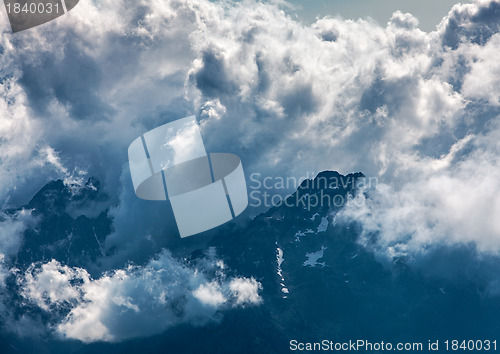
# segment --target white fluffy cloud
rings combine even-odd
[[[235,306],[258,305],[262,300],[259,294],[262,285],[253,278],[235,277],[226,277],[224,263],[216,259],[213,251],[198,265],[202,268],[189,266],[174,259],[168,252],[164,251],[145,266],[131,266],[108,273],[97,279],[92,279],[85,269],[77,268],[69,268],[54,260],[41,265],[34,265],[23,274],[18,274],[18,282],[23,289],[22,296],[53,316],[55,332],[66,338],[78,339],[85,342],[100,341],[116,341],[159,333],[170,327],[179,323],[191,323],[198,325],[217,319],[220,311]],[[62,319],[58,318],[62,310],[66,312]]]
[[[462,91],[464,96],[472,100],[484,100],[493,106],[500,106],[500,93],[498,89],[500,86],[500,64],[494,59],[500,45],[500,33],[492,36],[490,40],[483,46],[476,45],[469,47],[470,55],[474,60],[470,63],[470,72],[465,76]]]
[[[342,211],[340,215],[345,221],[356,220],[361,222],[364,236],[363,241],[367,244],[371,243],[375,235],[378,249],[390,256],[401,255],[414,255],[432,248],[432,246],[467,245],[471,244],[483,252],[498,254],[500,247],[500,221],[498,217],[500,210],[499,196],[500,186],[500,145],[498,141],[500,130],[496,129],[486,135],[468,136],[456,143],[450,153],[435,159],[412,156],[399,156],[401,164],[398,173],[405,176],[404,181],[397,186],[382,184],[371,190],[365,190]]]
[[[491,54],[500,50],[498,17],[489,23],[489,18],[500,11],[500,3],[482,1],[475,4],[456,5],[442,23],[438,32],[433,34],[444,46],[433,50],[440,63],[431,67],[427,72],[450,88],[455,100],[450,99],[445,110],[449,114],[440,125],[447,127],[432,138],[432,131],[426,146],[415,136],[416,147],[409,149],[394,149],[389,146],[394,141],[386,141],[381,157],[393,166],[390,176],[380,175],[383,183],[351,203],[340,215],[348,221],[355,220],[360,222],[363,228],[363,241],[376,247],[383,253],[389,256],[409,255],[414,256],[438,246],[471,245],[482,252],[497,255],[500,251],[500,222],[498,218],[500,193],[499,172],[500,147],[499,143],[500,131],[498,67]],[[445,96],[427,89],[430,98],[419,110],[431,107],[436,98]]]
[[[262,288],[261,284],[254,279],[237,278],[232,280],[229,285],[231,292],[235,295],[236,299],[236,305],[245,304],[259,304],[262,300],[257,291]]]
[[[0,254],[8,257],[16,255],[23,241],[24,237],[23,233],[28,227],[33,226],[37,222],[36,218],[32,216],[31,210],[23,209],[12,214],[8,214],[4,213],[0,214]]]

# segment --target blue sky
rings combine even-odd
[[[354,19],[370,17],[376,20],[379,24],[384,25],[390,20],[392,13],[398,10],[411,13],[419,19],[420,27],[422,30],[429,31],[435,30],[436,25],[446,16],[453,5],[458,2],[451,0],[387,0],[290,0],[289,2],[295,5],[298,9],[290,11],[290,13],[297,13],[299,17],[309,22],[314,21],[316,17],[333,16],[339,15],[346,19]],[[471,1],[462,1],[462,3],[467,3]]]
[[[351,19],[356,20],[360,18],[365,19],[369,17],[374,20],[379,24],[383,26],[388,22],[395,11],[407,12],[412,14],[419,19],[419,28],[425,31],[433,31],[440,22],[448,13],[452,6],[459,2],[452,0],[374,0],[286,0],[281,2],[285,2],[292,6],[283,6],[287,13],[306,23],[313,23],[317,18],[341,16],[345,19]],[[462,4],[471,3],[471,1],[461,1]],[[271,1],[270,2],[281,3],[278,1]]]

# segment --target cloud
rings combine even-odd
[[[55,306],[75,300],[79,297],[79,292],[70,284],[77,279],[82,279],[84,282],[89,281],[89,277],[85,270],[81,269],[74,270],[66,266],[62,266],[58,261],[54,260],[42,265],[40,270],[35,270],[35,264],[28,269],[22,286],[23,296],[29,299],[35,303],[41,308],[48,311],[52,305]]]
[[[438,27],[438,31],[443,45],[452,49],[458,49],[459,46],[465,43],[469,43],[483,45],[488,42],[492,35],[496,34],[500,29],[500,22],[499,18],[500,10],[500,3],[497,1],[479,0],[469,4],[457,4],[452,8],[447,17],[445,17]]]
[[[12,214],[0,213],[0,255],[10,257],[16,255],[24,239],[24,232],[27,228],[35,226],[37,219],[33,217],[30,210],[23,209]]]
[[[375,248],[389,256],[414,255],[433,249],[437,246],[472,245],[483,253],[498,254],[500,247],[500,223],[497,216],[500,211],[499,196],[500,185],[499,181],[500,147],[497,140],[500,134],[500,130],[496,129],[486,135],[468,136],[456,143],[451,152],[437,159],[419,158],[412,156],[400,156],[401,166],[398,173],[405,176],[405,181],[396,187],[386,184],[382,184],[371,190],[362,191],[339,216],[346,221],[355,220],[360,222],[363,227],[363,243],[370,244],[376,239]]]
[[[471,48],[471,55],[474,59],[470,66],[470,72],[464,78],[462,92],[464,96],[472,100],[483,100],[493,107],[498,107],[500,104],[500,94],[498,89],[500,86],[500,65],[494,59],[494,54],[500,46],[500,34],[495,34],[490,39],[480,50],[477,48]]]
[[[38,218],[32,215],[32,210],[22,209],[14,212],[11,211],[7,213],[3,212],[0,213],[0,319],[3,321],[1,327],[3,331],[12,333],[19,337],[32,336],[37,336],[44,333],[44,326],[40,323],[36,317],[27,314],[19,315],[15,313],[18,304],[11,299],[17,295],[12,295],[12,290],[9,286],[9,281],[18,269],[12,264],[15,259],[18,252],[24,241],[24,232],[30,228],[35,228],[39,220]]]
[[[258,291],[262,288],[261,284],[254,279],[237,278],[230,282],[229,287],[232,292],[235,296],[237,305],[244,304],[259,304],[262,300],[258,293]]]
[[[33,167],[33,155],[32,151],[36,146],[36,142],[41,136],[39,125],[30,118],[30,110],[27,104],[26,95],[18,83],[13,73],[3,68],[2,73],[3,80],[0,86],[0,138],[2,141],[2,148],[0,152],[0,158],[1,162],[0,169],[0,193],[4,198],[7,193],[26,182],[26,176],[29,175]],[[11,61],[0,55],[1,65],[9,66]],[[12,47],[3,37],[1,46]]]
[[[500,224],[497,217],[500,186],[497,182],[500,151],[497,139],[500,133],[498,103],[498,65],[492,61],[492,51],[499,51],[498,19],[495,15],[500,7],[498,2],[479,2],[472,4],[455,6],[433,35],[439,35],[444,46],[437,52],[440,63],[430,67],[430,73],[441,80],[441,87],[448,87],[448,101],[443,112],[450,113],[440,125],[447,128],[436,130],[436,136],[425,139],[413,137],[421,143],[408,150],[395,150],[385,146],[381,155],[388,164],[392,164],[391,177],[375,189],[360,194],[341,215],[346,221],[358,220],[363,228],[363,241],[389,257],[408,255],[414,257],[441,247],[471,246],[484,254],[498,255],[500,248]],[[419,111],[430,108],[435,98],[446,96],[427,88],[429,97],[420,107]],[[433,149],[423,144],[435,144]],[[453,110],[454,105],[460,109]]]
[[[210,283],[208,284],[203,284],[198,287],[194,292],[193,290],[193,296],[198,299],[202,303],[211,306],[216,307],[224,303],[226,300],[223,295],[219,288],[217,283]]]
[[[427,34],[418,29],[416,19],[409,14],[395,13],[386,29],[365,21],[347,21],[329,18],[320,19],[310,27],[304,26],[287,17],[276,8],[260,4],[250,10],[244,6],[235,6],[216,21],[208,22],[206,30],[191,36],[200,53],[194,62],[189,75],[189,96],[199,110],[209,150],[218,150],[229,144],[244,160],[248,169],[258,171],[264,174],[301,177],[305,172],[332,168],[345,172],[362,170],[369,175],[385,173],[389,168],[381,153],[388,141],[396,150],[418,150],[420,142],[440,135],[455,124],[465,103],[463,97],[447,82],[432,74],[434,61],[441,55],[437,32]],[[217,103],[219,113],[216,119],[203,119],[213,114],[213,102]]]
[[[253,278],[227,277],[225,264],[216,258],[212,249],[198,264],[190,266],[173,258],[168,251],[164,251],[144,266],[130,265],[126,268],[110,272],[97,279],[92,279],[85,269],[67,267],[54,260],[43,264],[33,265],[23,274],[18,275],[18,282],[23,289],[22,296],[52,317],[53,329],[62,337],[80,340],[84,342],[103,341],[117,341],[159,333],[170,327],[180,323],[189,323],[200,325],[220,319],[220,311],[236,306],[257,305],[262,301],[259,292],[263,286]]]

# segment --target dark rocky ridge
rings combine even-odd
[[[308,341],[364,339],[374,341],[423,341],[441,339],[493,339],[500,329],[498,298],[487,295],[485,280],[463,275],[458,280],[440,276],[429,276],[412,268],[404,257],[382,264],[371,250],[357,243],[361,227],[355,223],[337,223],[334,217],[342,206],[320,205],[304,208],[303,204],[290,202],[273,208],[255,218],[243,227],[223,225],[211,236],[179,240],[176,253],[182,256],[182,244],[203,246],[186,256],[187,262],[194,262],[203,255],[208,247],[215,247],[219,256],[228,265],[229,273],[255,278],[263,285],[261,306],[226,311],[221,322],[202,327],[180,326],[154,337],[113,344],[97,343],[85,346],[79,343],[51,341],[42,345],[48,348],[46,352],[139,352],[152,353],[167,347],[170,352],[194,353],[199,352],[218,353],[240,351],[246,353],[287,353],[290,340]],[[48,183],[25,208],[30,208],[41,219],[36,228],[27,230],[17,262],[24,267],[35,261],[46,261],[54,258],[68,265],[85,266],[103,257],[100,245],[112,229],[112,220],[105,211],[94,217],[79,215],[74,211],[107,198],[96,180],[90,180],[84,188],[74,193],[60,181]],[[295,193],[289,197],[291,201],[314,195],[346,198],[355,192],[356,182],[364,176],[360,173],[344,176],[328,170],[312,180],[304,181]],[[464,247],[444,252],[436,251],[436,257],[473,264],[477,258],[473,249]],[[336,185],[317,183],[321,178],[341,181]]]
[[[39,221],[36,226],[25,231],[23,243],[17,257],[17,265],[25,267],[34,262],[55,259],[70,266],[85,267],[94,262],[104,254],[103,244],[106,237],[112,230],[112,221],[108,215],[106,209],[100,212],[94,217],[85,216],[88,211],[105,203],[108,197],[102,190],[99,181],[91,177],[83,186],[67,186],[60,180],[50,182],[40,190],[24,208],[32,211],[32,215],[36,217]]]

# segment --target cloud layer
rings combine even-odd
[[[242,277],[228,277],[226,267],[222,261],[216,258],[214,250],[209,250],[207,257],[201,259],[193,267],[176,260],[165,250],[143,267],[131,266],[108,273],[97,279],[92,279],[85,269],[67,267],[54,260],[44,264],[32,265],[24,274],[18,274],[17,281],[22,290],[22,297],[52,316],[52,326],[57,334],[64,338],[78,339],[84,342],[101,341],[118,341],[160,333],[169,327],[182,323],[200,325],[220,319],[220,310],[256,305],[262,301],[259,292],[262,287],[255,279]],[[54,313],[62,315],[60,320]]]

